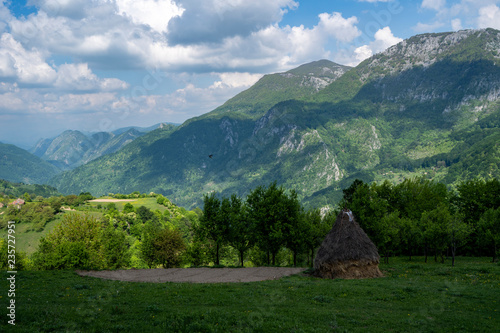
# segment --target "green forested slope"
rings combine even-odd
[[[45,183],[61,171],[56,167],[31,154],[25,150],[13,145],[0,143],[0,179],[4,179],[13,182],[20,182],[29,184],[40,183]]]

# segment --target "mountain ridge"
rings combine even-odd
[[[55,137],[50,139],[42,139],[38,141],[36,145],[31,148],[30,152],[64,171],[76,168],[104,155],[116,152],[124,146],[152,130],[165,125],[163,122],[150,127],[144,128],[133,126],[116,130],[112,132],[101,132],[85,134],[77,130],[67,130]]]
[[[63,192],[92,191],[94,195],[110,192],[152,191],[166,195],[179,205],[191,207],[199,204],[203,194],[211,191],[244,194],[255,187],[275,180],[287,187],[296,189],[300,197],[311,205],[331,205],[347,181],[360,178],[366,181],[387,179],[394,182],[402,181],[405,177],[420,176],[451,184],[472,177],[460,165],[465,163],[478,174],[500,178],[497,156],[499,146],[491,145],[499,130],[500,97],[497,93],[500,80],[500,68],[497,55],[483,45],[497,45],[500,35],[496,29],[473,31],[418,35],[366,60],[356,67],[347,71],[320,90],[311,94],[311,87],[303,87],[297,81],[292,89],[286,85],[291,82],[283,79],[281,89],[289,92],[302,89],[298,99],[289,99],[285,94],[272,94],[263,103],[248,111],[248,97],[244,92],[234,97],[230,103],[203,116],[192,119],[170,132],[152,137],[144,136],[133,148],[127,147],[55,178],[50,182]],[[489,165],[483,165],[474,158],[485,145],[489,147]],[[417,59],[401,50],[415,50],[426,49],[427,55],[422,54],[426,67]],[[301,66],[294,71],[310,72],[314,63]],[[474,132],[478,140],[458,136],[468,131]],[[252,94],[266,86],[260,80],[255,89],[249,89]],[[264,112],[262,106],[271,102],[275,103]],[[488,128],[480,127],[486,122],[492,125]],[[491,162],[498,167],[489,168]],[[321,70],[321,63],[314,68]]]

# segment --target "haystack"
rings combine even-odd
[[[358,278],[371,278],[383,276],[378,267],[380,257],[376,247],[359,225],[355,220],[351,210],[344,209],[337,217],[336,221],[331,230],[327,235],[319,248],[314,261],[315,276],[332,279],[337,278],[349,279]]]

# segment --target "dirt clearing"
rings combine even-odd
[[[187,268],[157,269],[136,269],[105,271],[75,271],[81,276],[87,276],[115,280],[135,282],[153,282],[157,283],[172,282],[211,283],[242,282],[252,282],[278,279],[282,277],[302,273],[306,268],[276,267],[253,267],[251,268]]]

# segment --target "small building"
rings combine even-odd
[[[4,205],[1,201],[0,203],[0,208],[3,208],[4,206]]]
[[[16,206],[19,210],[21,206],[25,204],[25,201],[22,199],[19,198],[14,201],[8,204],[11,205]]]

